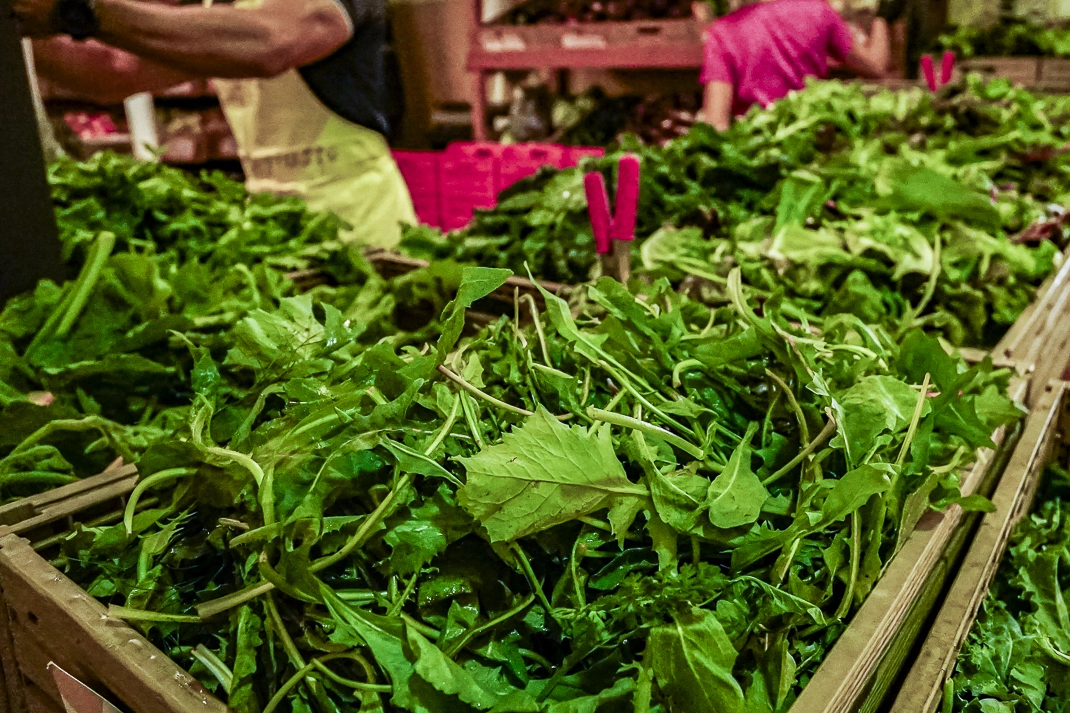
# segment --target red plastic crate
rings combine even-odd
[[[455,230],[468,224],[476,208],[491,208],[496,204],[499,169],[499,161],[496,157],[470,158],[452,156],[448,152],[441,165],[440,181],[441,193],[441,227],[445,230]]]
[[[393,151],[393,156],[409,189],[417,217],[421,223],[436,227],[441,227],[441,204],[439,171],[441,160],[441,154],[434,152],[406,151]]]
[[[493,142],[458,142],[449,145],[444,152],[408,151],[393,151],[394,158],[409,189],[417,215],[422,223],[451,231],[469,224],[475,208],[493,208],[500,191],[546,165],[564,168],[575,166],[581,158],[605,155],[602,148],[570,147],[537,143],[506,145]]]
[[[602,158],[605,154],[605,149],[598,147],[565,147],[565,154],[563,162],[561,166],[563,168],[573,167],[578,165],[580,161],[586,158]]]
[[[502,152],[499,182],[499,190],[504,190],[523,178],[534,174],[541,168],[545,166],[561,167],[564,161],[565,153],[564,148],[556,145],[530,143],[506,146]]]
[[[455,142],[448,145],[445,151],[446,158],[462,159],[500,159],[507,147],[497,142]]]

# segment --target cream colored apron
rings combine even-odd
[[[213,80],[224,112],[235,138],[249,191],[302,196],[313,210],[333,211],[352,226],[342,239],[359,244],[393,249],[400,239],[400,223],[417,223],[411,198],[383,135],[347,121],[328,109],[312,92],[296,70],[290,70],[273,79]]]

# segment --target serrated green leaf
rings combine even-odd
[[[459,459],[467,471],[467,482],[459,492],[461,505],[486,527],[492,541],[510,541],[606,508],[613,508],[647,496],[646,488],[629,482],[614,452],[608,429],[587,429],[581,426],[566,426],[541,407],[536,413],[504,436],[500,445],[487,446],[474,456]],[[627,518],[621,517],[618,526]]]

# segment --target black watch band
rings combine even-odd
[[[84,40],[92,36],[97,32],[99,25],[94,6],[94,0],[57,0],[53,12],[53,23],[56,30],[71,37],[76,40]]]

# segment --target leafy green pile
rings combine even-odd
[[[644,162],[634,260],[650,276],[692,274],[722,283],[732,265],[743,266],[745,283],[765,292],[781,287],[816,321],[846,311],[897,330],[919,324],[961,345],[991,346],[1034,297],[1036,286],[1053,270],[1056,250],[1050,242],[1031,248],[1008,239],[1032,225],[1052,220],[1067,201],[1070,157],[1055,150],[1070,141],[1070,99],[1035,95],[1000,81],[987,84],[972,78],[967,86],[950,87],[937,97],[923,92],[868,91],[861,86],[819,82],[763,112],[753,112],[722,135],[703,125],[662,149],[627,141],[605,159],[584,164],[604,171],[612,186],[612,169],[622,150],[638,153]],[[548,170],[504,192],[496,209],[479,213],[470,227],[446,237],[427,227],[410,230],[401,248],[412,255],[509,268],[522,274],[526,263],[537,278],[572,284],[599,273],[586,209],[581,168],[557,172]],[[671,240],[660,230],[666,226],[697,229]],[[657,249],[642,253],[645,241],[657,233],[664,239]],[[1062,242],[1062,226],[1052,223],[1048,235]]]
[[[827,321],[821,334],[785,319],[777,296],[767,300],[760,318],[744,298],[738,271],[729,276],[730,305],[712,310],[658,281],[636,296],[609,278],[578,291],[571,305],[546,292],[543,314],[527,299],[516,306],[531,322],[505,318],[460,343],[465,307],[504,283],[507,270],[468,268],[455,300],[443,312],[440,339],[425,346],[360,345],[359,330],[327,304],[319,317],[303,298],[284,298],[276,310],[254,310],[237,324],[230,345],[191,344],[193,404],[178,438],[152,444],[138,462],[143,479],[129,501],[124,524],[79,528],[63,545],[55,563],[224,698],[236,713],[315,710],[552,712],[594,711],[783,711],[790,705],[924,511],[959,500],[957,473],[997,426],[1020,419],[1021,410],[1004,396],[1008,375],[986,363],[971,368],[917,330],[899,344],[848,314]]]
[[[224,349],[242,334],[232,331],[250,312],[276,308],[299,290],[287,273],[312,268],[334,284],[313,287],[300,304],[321,314],[327,304],[339,309],[343,318],[365,327],[361,337],[368,345],[399,332],[398,305],[424,309],[425,318],[403,323],[421,341],[436,330],[431,320],[445,303],[443,283],[456,284],[460,276],[437,268],[385,283],[360,258],[337,243],[338,218],[309,212],[300,201],[248,195],[242,186],[215,173],[197,177],[160,165],[104,154],[84,164],[64,160],[51,167],[50,175],[64,253],[74,278],[61,285],[43,280],[33,292],[11,299],[0,314],[0,500],[22,496],[97,473],[118,456],[131,463],[152,443],[168,438],[186,419],[192,397],[190,345]]]
[[[1054,464],[1047,469],[1033,512],[1019,523],[973,629],[960,653],[955,672],[946,689],[943,712],[972,711],[987,713],[1060,713],[1070,706],[1070,621],[1064,596],[1068,585],[1067,551],[1070,546],[1070,473]]]
[[[987,27],[973,26],[954,26],[939,36],[937,44],[938,49],[954,51],[960,58],[985,57],[1070,57],[1070,29],[1063,24],[1044,24],[1025,19],[1009,18]]]

